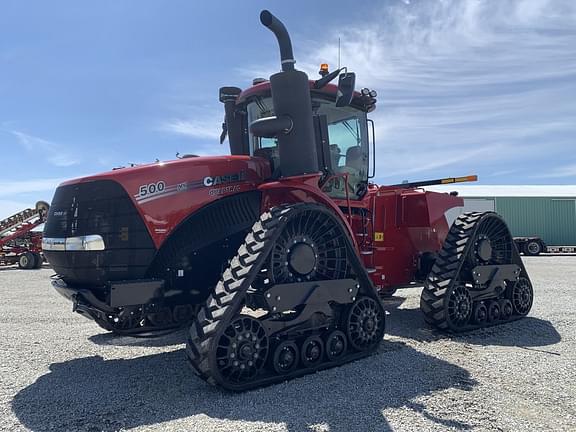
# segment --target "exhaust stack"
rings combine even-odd
[[[309,174],[319,172],[317,152],[315,142],[312,111],[308,77],[305,73],[294,68],[294,59],[290,37],[283,23],[266,10],[262,10],[260,17],[262,24],[272,31],[278,40],[281,59],[282,71],[271,76],[270,81],[275,118],[267,118],[258,120],[250,126],[255,135],[264,136],[256,132],[266,130],[270,137],[270,130],[278,141],[281,177],[285,177]]]
[[[288,33],[283,23],[279,20],[267,10],[263,10],[260,15],[260,19],[262,24],[272,31],[277,38],[280,50],[282,69],[284,71],[290,71],[294,70],[294,65],[295,61],[294,59],[291,41]]]

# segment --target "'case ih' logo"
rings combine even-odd
[[[246,176],[245,172],[241,170],[241,172],[233,174],[228,174],[220,176],[213,176],[215,177],[208,176],[203,179],[203,183],[205,187],[210,187],[222,184],[232,183],[241,181],[245,180]]]

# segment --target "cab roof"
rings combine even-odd
[[[254,96],[268,97],[271,93],[271,88],[270,81],[264,81],[248,88],[242,91],[237,100],[237,104],[241,104],[246,102]],[[313,96],[317,96],[324,97],[335,102],[338,89],[336,85],[330,83],[320,89],[314,89],[314,85],[315,81],[309,80],[310,91]],[[353,97],[351,105],[353,107],[366,112],[365,104],[362,100],[362,96],[359,92],[355,91]]]

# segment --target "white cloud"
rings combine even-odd
[[[0,199],[0,220],[9,217],[14,214],[22,210],[29,208],[33,208],[35,204],[34,202],[29,202],[12,200],[8,200]]]
[[[54,142],[16,130],[11,130],[10,133],[17,138],[18,141],[28,152],[43,155],[47,158],[48,162],[58,167],[66,167],[74,165],[80,162],[78,159],[67,152],[63,146]]]
[[[325,61],[334,66],[338,58],[338,44],[333,42],[341,38],[341,63],[357,73],[357,88],[365,86],[376,89],[379,94],[378,108],[371,116],[377,124],[377,179],[392,182],[402,180],[408,174],[420,177],[478,172],[484,177],[505,177],[514,169],[516,181],[528,176],[544,163],[559,177],[576,177],[574,170],[557,166],[575,162],[576,108],[573,99],[576,92],[576,2],[569,0],[429,0],[418,2],[386,2],[368,18],[359,23],[349,22],[345,28],[324,29],[325,40],[305,40],[293,32],[299,67],[316,77],[318,64]],[[256,76],[277,68],[277,63],[247,67],[242,69]]]
[[[201,156],[219,155],[228,153],[228,150],[219,145],[219,138],[222,130],[223,112],[210,111],[208,108],[202,111],[198,108],[194,107],[180,117],[166,121],[160,124],[157,130],[183,136],[191,139],[190,147],[194,150],[188,151],[181,151],[181,153],[192,153]]]
[[[221,118],[218,122],[214,117],[210,119],[201,120],[191,119],[187,120],[179,119],[165,122],[161,127],[161,130],[195,138],[216,140],[220,137],[222,120]]]
[[[6,180],[0,180],[0,197],[15,197],[22,194],[44,192],[53,192],[58,185],[68,179],[66,178],[46,178],[44,179],[39,179],[18,181]]]
[[[561,166],[548,171],[539,175],[533,177],[535,178],[557,178],[572,177],[576,177],[576,164],[570,164],[572,165]]]

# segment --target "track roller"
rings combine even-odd
[[[272,360],[272,367],[276,373],[280,375],[287,374],[294,371],[298,366],[300,350],[294,341],[282,341],[276,346]]]
[[[316,335],[311,335],[313,336],[309,336],[303,341],[301,349],[301,355],[302,365],[307,368],[317,366],[323,359],[324,347],[324,343],[320,337]]]
[[[325,337],[325,342],[326,356],[328,360],[333,361],[337,360],[345,354],[347,349],[347,337],[342,331],[338,330],[334,330]]]

